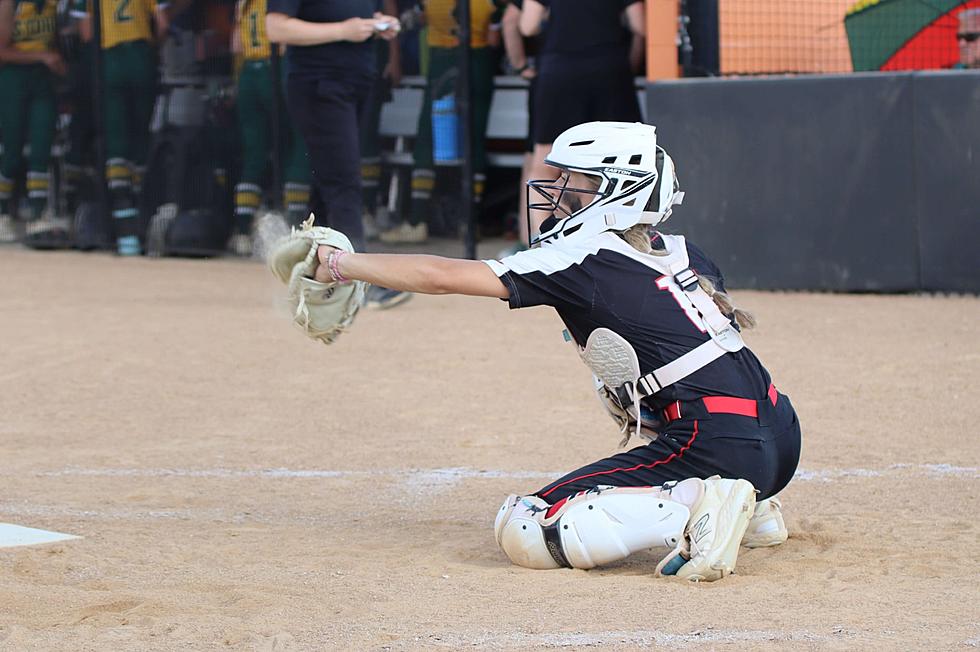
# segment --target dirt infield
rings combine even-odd
[[[492,518],[506,493],[535,490],[556,475],[614,451],[619,435],[591,393],[588,372],[561,337],[559,320],[545,308],[512,312],[497,300],[421,297],[389,312],[369,312],[331,349],[305,340],[274,307],[275,284],[261,265],[237,262],[128,260],[77,254],[40,254],[0,250],[0,521],[80,535],[79,541],[0,550],[0,650],[179,650],[630,649],[656,645],[684,649],[964,649],[980,646],[980,485],[978,299],[974,297],[860,296],[736,292],[736,299],[760,318],[760,328],[746,337],[802,415],[804,452],[799,475],[783,495],[791,539],[779,548],[743,551],[736,576],[708,586],[652,578],[653,553],[601,570],[532,571],[512,566],[493,542]]]

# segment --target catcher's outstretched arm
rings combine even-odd
[[[458,294],[499,298],[508,298],[509,292],[493,271],[484,262],[427,255],[378,254],[352,253],[342,257],[338,262],[340,273],[348,279],[364,281],[392,289],[429,294]],[[333,248],[322,245],[317,252],[321,264],[316,271],[315,280],[330,283],[333,279],[327,266],[323,264]]]

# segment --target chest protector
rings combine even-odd
[[[632,434],[651,440],[657,437],[658,418],[640,405],[642,400],[687,377],[727,353],[736,352],[745,346],[740,334],[699,284],[697,274],[691,269],[684,236],[661,235],[667,255],[647,255],[644,262],[663,276],[660,286],[671,293],[694,322],[702,325],[710,339],[657,369],[642,375],[635,350],[622,336],[607,328],[594,329],[579,355],[593,373],[596,391],[602,404],[617,423],[625,436],[620,445],[625,445]]]

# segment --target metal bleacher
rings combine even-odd
[[[496,76],[486,135],[487,141],[488,163],[490,167],[520,169],[523,161],[523,147],[514,147],[515,143],[523,143],[527,136],[528,122],[527,108],[528,82],[519,76]],[[393,89],[392,100],[382,107],[380,132],[384,142],[383,161],[386,165],[411,167],[413,163],[411,144],[415,137],[426,84],[425,76],[403,77],[400,87]],[[645,113],[645,102],[643,96],[645,81],[641,78],[637,78],[637,89],[641,110]],[[436,166],[449,167],[460,165],[461,160],[437,161]]]
[[[523,152],[493,151],[492,141],[521,141],[527,137],[527,105],[528,83],[520,77],[498,76],[495,80],[495,89],[491,105],[487,131],[488,149],[488,162],[491,167],[521,168]],[[392,100],[382,107],[380,132],[388,147],[381,157],[386,165],[411,166],[413,162],[411,151],[411,141],[415,138],[426,82],[424,76],[404,77],[401,86],[392,91]],[[460,165],[460,160],[436,161],[437,166],[450,167]]]

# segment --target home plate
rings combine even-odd
[[[80,538],[72,535],[4,523],[0,523],[0,548],[41,544]]]

